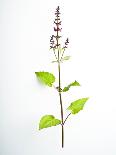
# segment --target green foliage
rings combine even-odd
[[[58,63],[58,61],[54,61],[56,60],[52,61],[52,63]]]
[[[36,75],[38,79],[48,86],[51,87],[52,87],[52,85],[55,81],[55,77],[52,73],[46,72],[35,72]]]
[[[53,115],[46,115],[42,117],[39,124],[39,130],[41,130],[41,129],[50,127],[55,126],[61,124],[61,122],[58,118],[57,120]]]
[[[80,85],[75,79],[75,81],[71,83],[67,86],[63,88],[63,92],[65,92],[69,90],[71,86],[80,86]]]
[[[83,99],[79,99],[71,103],[71,104],[68,108],[68,110],[70,110],[72,114],[76,114],[77,113],[81,110],[83,110],[84,105],[89,98],[81,98]]]
[[[66,56],[62,58],[62,61],[67,60],[69,60],[71,56]]]
[[[54,28],[54,35],[53,33],[50,37],[50,48],[53,52],[54,56],[52,63],[57,63],[58,75],[57,84],[56,86],[52,84],[55,82],[55,76],[51,73],[42,71],[38,72],[35,72],[36,75],[38,79],[46,85],[50,87],[52,87],[53,86],[57,92],[59,96],[60,108],[61,120],[60,120],[56,118],[52,115],[45,115],[40,119],[39,126],[39,130],[50,127],[59,125],[60,123],[61,127],[61,131],[62,135],[61,137],[62,149],[64,146],[64,126],[67,120],[71,114],[76,114],[81,110],[82,110],[88,98],[82,98],[75,101],[71,103],[69,107],[66,109],[70,110],[70,113],[64,119],[64,112],[62,98],[62,94],[63,92],[67,92],[71,87],[76,86],[80,86],[80,85],[76,80],[66,86],[67,87],[62,88],[61,85],[62,84],[61,77],[61,63],[70,59],[70,56],[65,56],[65,51],[67,50],[69,42],[69,39],[67,38],[62,47],[61,40],[62,35],[60,33],[62,29],[61,24],[62,23],[60,19],[60,7],[58,6],[55,11],[55,18],[54,23],[56,25],[52,28]],[[53,97],[53,96],[54,95],[50,96]],[[70,75],[70,70],[69,73]]]
[[[62,58],[61,58],[60,62],[63,63],[63,61],[69,60],[71,56],[66,56]],[[59,62],[55,60],[53,61],[51,62],[53,63],[57,63]]]

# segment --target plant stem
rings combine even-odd
[[[57,62],[58,60],[58,59],[55,52],[55,49],[53,49],[54,55],[56,59]]]
[[[61,120],[62,134],[62,149],[64,146],[64,122],[63,115],[63,111],[62,98],[60,88],[61,88],[61,84],[60,71],[60,63],[58,63],[58,67],[59,77],[59,94],[60,100],[61,114]]]
[[[69,113],[63,123],[64,125],[66,121],[71,114],[72,113]]]
[[[59,92],[58,90],[59,93],[60,101],[61,115],[61,120],[62,134],[62,149],[64,146],[64,126],[63,121],[64,123],[63,114],[63,108],[62,101],[61,88],[61,76],[60,63],[60,54],[58,49],[58,73],[59,77],[58,75],[59,83]]]
[[[61,56],[60,61],[62,61],[64,54],[65,49],[64,49]]]
[[[57,43],[58,55],[58,73],[59,87],[59,91],[58,89],[60,101],[61,117],[61,121],[62,133],[61,139],[62,141],[62,149],[64,146],[64,126],[63,121],[64,123],[63,116],[63,108],[62,101],[61,88],[61,77],[60,64],[60,52],[58,47],[59,45],[58,35],[59,37],[58,31],[58,27],[59,29],[58,24],[58,16],[57,18],[57,38],[56,36],[57,40],[56,38]]]

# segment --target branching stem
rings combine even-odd
[[[68,118],[71,114],[72,113],[69,113],[63,123],[63,125],[64,125]]]

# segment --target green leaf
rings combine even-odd
[[[55,126],[61,124],[61,122],[58,118],[57,120],[53,115],[46,115],[42,117],[39,124],[39,130],[41,130],[41,129],[50,127]]]
[[[63,92],[65,92],[69,90],[71,86],[80,86],[80,85],[75,79],[75,81],[69,84],[68,86],[64,87]]]
[[[81,110],[83,110],[84,105],[89,98],[84,98],[77,100],[71,103],[71,104],[68,108],[68,110],[70,110],[72,114],[76,114],[77,113]]]
[[[62,58],[62,61],[67,60],[69,60],[71,56],[66,56]]]
[[[69,60],[70,58],[70,56],[66,56],[62,58],[61,61],[62,62],[65,60]]]
[[[39,80],[42,81],[42,82],[50,87],[52,87],[52,85],[55,81],[55,77],[52,73],[46,72],[35,72],[36,75]]]
[[[52,61],[52,63],[56,63],[57,62],[58,64],[58,61]]]

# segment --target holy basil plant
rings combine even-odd
[[[39,130],[59,125],[61,125],[61,129],[62,139],[61,138],[62,149],[64,146],[64,126],[66,122],[70,115],[74,115],[80,112],[83,108],[89,97],[78,99],[72,102],[67,109],[68,111],[69,109],[69,113],[65,119],[64,117],[64,113],[62,99],[62,94],[65,93],[71,89],[71,87],[81,86],[80,85],[80,83],[76,80],[73,81],[63,88],[61,86],[61,63],[62,63],[70,59],[70,56],[65,55],[65,52],[68,47],[69,41],[68,37],[62,47],[60,41],[61,37],[60,33],[62,29],[61,26],[60,14],[60,10],[59,5],[56,9],[55,14],[55,18],[54,22],[55,26],[54,27],[54,32],[55,32],[50,38],[50,49],[53,51],[55,60],[52,61],[52,63],[57,63],[58,67],[58,86],[55,86],[54,83],[56,79],[56,77],[51,73],[47,71],[43,71],[35,72],[36,75],[39,81],[43,83],[45,85],[49,87],[54,87],[57,91],[59,95],[59,99],[61,115],[61,119],[56,118],[56,117],[51,114],[44,115],[40,120],[39,125]]]

